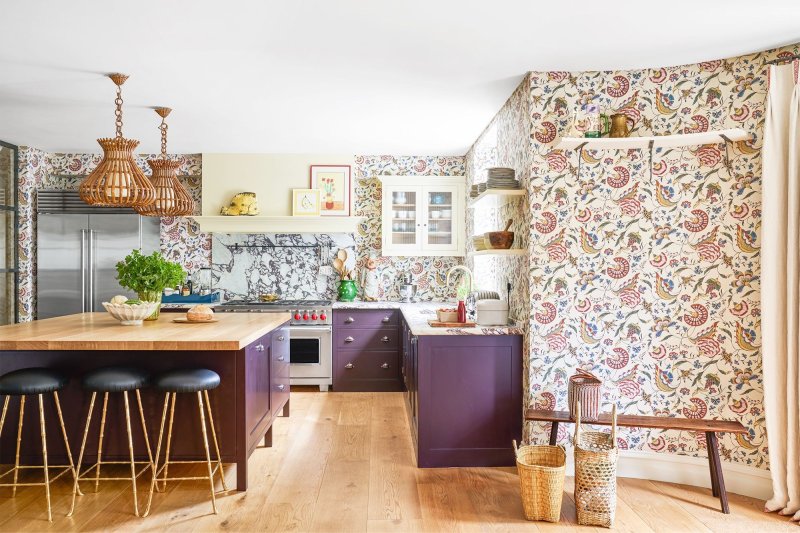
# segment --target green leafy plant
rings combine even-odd
[[[138,249],[134,249],[131,253],[116,265],[118,282],[122,287],[138,293],[140,297],[149,293],[160,294],[167,287],[171,287],[183,282],[186,276],[184,269],[177,263],[167,261],[158,251],[148,255],[143,255]]]

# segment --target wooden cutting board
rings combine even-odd
[[[476,322],[467,322],[463,323],[459,322],[442,322],[435,320],[428,320],[428,324],[432,327],[463,328],[469,328],[476,327]]]

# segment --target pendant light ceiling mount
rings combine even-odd
[[[143,172],[135,163],[133,151],[139,144],[138,140],[124,139],[122,131],[122,104],[121,87],[129,77],[119,73],[113,73],[108,75],[117,87],[115,102],[115,116],[116,136],[112,138],[101,138],[97,140],[103,151],[103,158],[97,166],[80,185],[79,193],[82,200],[91,205],[121,207],[141,207],[152,203],[155,198],[155,189]]]
[[[162,119],[159,128],[161,135],[161,153],[159,158],[147,161],[152,170],[151,181],[155,189],[155,199],[150,205],[134,208],[139,214],[147,216],[184,216],[193,214],[194,208],[194,202],[192,198],[180,182],[177,176],[177,172],[180,166],[180,161],[170,159],[167,150],[167,136],[168,126],[165,119],[171,113],[171,108],[157,107],[153,109]]]

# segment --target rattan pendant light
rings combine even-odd
[[[177,172],[180,165],[179,161],[171,160],[167,154],[167,130],[166,117],[172,112],[170,108],[159,107],[154,109],[162,119],[159,128],[161,132],[161,158],[147,161],[152,170],[151,182],[155,189],[155,201],[149,205],[133,208],[140,214],[148,216],[185,216],[193,214],[194,206],[194,201],[178,179]]]
[[[115,138],[99,138],[98,142],[103,150],[103,159],[93,171],[81,184],[79,193],[82,200],[91,205],[121,207],[140,207],[152,203],[155,197],[155,189],[143,172],[135,163],[133,151],[138,145],[140,141],[124,138],[122,134],[122,106],[121,87],[127,79],[126,75],[115,73],[108,76],[117,85],[116,107],[115,111],[116,134]]]

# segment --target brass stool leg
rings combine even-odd
[[[109,392],[104,393],[103,405],[100,429],[98,449],[96,470],[95,473],[95,492],[98,492],[99,486],[100,469],[102,456],[102,448],[104,436],[104,432],[106,417],[108,400]]]
[[[80,450],[77,466],[77,474],[75,478],[73,490],[72,501],[70,510],[66,516],[71,517],[74,513],[76,501],[76,497],[79,492],[79,487],[78,487],[80,475],[80,470],[83,459],[89,429],[92,417],[94,405],[97,393],[96,392],[92,392],[90,403]]]
[[[77,481],[77,474],[74,463],[63,418],[62,410],[60,404],[59,396],[57,391],[54,391],[53,393],[58,416],[67,453],[70,465],[75,481]]]
[[[23,424],[24,412],[26,397],[25,395],[21,395],[20,400],[18,430],[16,450],[12,493],[12,497],[15,497],[17,486],[19,467],[19,461],[21,442]]]
[[[50,497],[50,487],[48,466],[47,453],[46,437],[45,422],[43,406],[43,394],[38,394],[39,402],[40,428],[41,435],[43,459],[44,482],[45,486],[46,497],[48,517],[48,521],[52,522],[51,504]]]
[[[170,397],[170,393],[168,391],[165,395],[164,404],[159,434],[156,451],[153,464],[151,483],[147,505],[143,517],[147,517],[149,515],[151,507],[153,494],[155,490],[157,481],[156,476],[158,469],[158,459],[160,455],[162,441]]]
[[[10,396],[7,395],[4,401],[3,409],[2,411],[2,415],[0,418],[0,435],[1,435],[5,420],[8,406],[10,401]]]
[[[149,440],[142,403],[139,389],[135,389],[141,422],[142,429],[146,446],[151,469],[154,468],[152,452]]]
[[[162,490],[165,490],[168,476],[169,458],[171,447],[171,441],[173,426],[174,415],[177,393],[172,393],[168,430],[166,446],[165,461],[164,465],[163,486]]]
[[[200,417],[204,448],[205,452],[211,496],[213,513],[217,514],[213,473],[211,463],[208,440],[206,428],[205,415],[203,407],[203,396],[199,390],[197,393],[198,405]]]
[[[130,418],[128,392],[123,390],[123,395],[125,407],[126,429],[127,427],[128,442],[130,459],[131,477],[134,505],[134,510],[135,516],[139,517],[138,503],[137,486],[135,460],[133,446]]]
[[[218,442],[209,399],[208,390],[203,391],[205,399],[206,407],[208,414],[209,424],[211,428],[211,432],[217,458],[218,467],[222,481],[223,490],[227,492],[228,490],[225,479]]]

